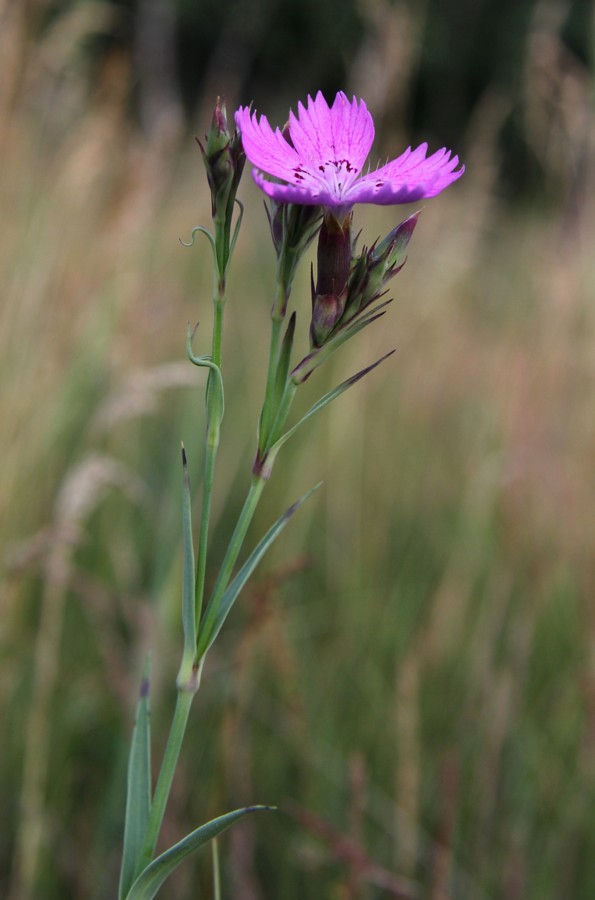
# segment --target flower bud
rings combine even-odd
[[[309,206],[290,203],[280,203],[271,199],[266,210],[274,246],[278,258],[283,255],[292,261],[292,276],[299,258],[307,248],[318,232],[321,224],[321,208],[317,206]]]
[[[245,161],[240,135],[236,132],[232,138],[228,130],[224,99],[218,97],[212,119],[211,127],[205,138],[206,149],[197,138],[206,170],[211,193],[213,219],[223,223],[232,215],[235,198]]]
[[[323,345],[343,315],[348,296],[348,283],[351,265],[352,244],[351,239],[351,212],[340,221],[327,209],[320,230],[317,257],[318,266],[316,287],[312,289],[312,315],[310,333],[312,346],[319,347]]]
[[[388,282],[403,267],[405,260],[405,252],[420,214],[416,213],[397,225],[379,244],[374,244],[370,249],[364,248],[361,254],[353,260],[349,281],[348,295],[344,317],[344,321],[348,322],[360,313],[382,295]]]
[[[321,219],[321,208],[317,206],[278,202],[271,198],[265,207],[278,262],[278,279],[281,291],[273,309],[273,316],[284,318],[293,280],[299,260],[320,229]]]

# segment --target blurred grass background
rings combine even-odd
[[[379,159],[421,139],[455,148],[468,166],[464,179],[424,209],[389,316],[306,384],[302,405],[393,346],[398,354],[340,400],[285,449],[251,532],[252,544],[284,508],[321,477],[325,485],[296,518],[258,572],[208,660],[166,821],[164,847],[206,818],[248,801],[279,803],[283,812],[240,823],[222,839],[224,896],[244,900],[411,897],[587,900],[595,895],[594,411],[594,285],[593,10],[590,2],[345,0],[136,1],[3,0],[0,6],[0,194],[1,198],[0,413],[2,424],[0,694],[2,708],[0,894],[13,900],[114,897],[118,878],[127,746],[142,662],[152,648],[154,755],[159,760],[170,716],[180,648],[180,439],[185,441],[198,486],[202,436],[201,374],[184,361],[185,322],[201,320],[196,347],[205,353],[210,325],[210,261],[206,242],[184,250],[176,240],[209,220],[209,199],[193,135],[205,132],[216,94],[226,94],[229,109],[250,101],[280,124],[290,104],[321,87],[330,99],[339,88],[365,97],[377,121]],[[232,273],[225,351],[227,406],[214,509],[213,573],[246,490],[261,392],[274,260],[261,200],[248,175],[241,189],[247,215]],[[212,898],[209,853],[183,865],[160,894],[165,898]],[[360,208],[356,216],[368,241],[388,231],[402,211]],[[306,263],[293,293],[305,345],[309,302]]]

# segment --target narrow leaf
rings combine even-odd
[[[239,233],[243,217],[244,211],[244,206],[241,201],[235,198],[235,203],[237,203],[240,209],[240,211],[236,221],[230,245],[228,264],[233,254]]]
[[[129,757],[123,853],[119,891],[120,900],[127,896],[131,886],[139,873],[142,854],[151,805],[150,721],[149,692],[150,681],[149,660],[147,661],[141,684]]]
[[[295,310],[291,316],[281,344],[276,369],[271,400],[265,412],[265,407],[261,414],[259,429],[259,454],[264,457],[275,438],[277,433],[283,426],[293,397],[294,387],[289,375],[296,322],[296,315]],[[268,423],[267,428],[263,428],[264,422]]]
[[[297,423],[280,438],[275,443],[271,448],[270,453],[276,454],[286,441],[307,421],[316,413],[325,407],[349,388],[378,366],[395,352],[393,349],[373,363],[352,376],[327,393],[314,404]]]
[[[267,453],[270,448],[278,439],[282,433],[298,386],[290,379],[287,383],[273,422],[268,442]]]
[[[321,365],[343,344],[368,325],[384,315],[385,311],[380,311],[392,301],[388,300],[373,309],[368,310],[363,317],[357,318],[342,328],[321,347],[307,355],[292,372],[292,379],[297,384],[305,382],[315,370]]]
[[[296,315],[295,310],[291,316],[282,342],[276,372],[273,399],[273,419],[269,431],[264,437],[264,441],[260,450],[263,457],[284,426],[295,391],[295,386],[289,377],[296,321]]]
[[[299,508],[321,485],[320,483],[312,488],[290,507],[273,525],[254,549],[224,593],[218,606],[209,629],[203,628],[198,637],[197,659],[201,659],[213,643],[219,632],[237,597],[252,573],[268,549],[288,523],[290,519]]]
[[[280,403],[282,397],[286,386],[289,373],[294,336],[296,324],[296,312],[294,311],[291,316],[282,342],[277,368],[275,383],[275,396],[276,406]]]
[[[176,869],[183,859],[217,836],[239,819],[248,813],[274,809],[274,807],[262,806],[252,806],[233,811],[210,821],[197,829],[162,854],[146,867],[136,880],[126,896],[126,900],[152,900],[156,895],[159,889],[172,872]]]
[[[191,494],[187,459],[185,449],[182,444],[183,490],[182,502],[183,522],[183,580],[182,615],[184,642],[184,659],[193,659],[196,642],[195,578],[195,567],[191,512]]]

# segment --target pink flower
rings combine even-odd
[[[254,167],[253,177],[258,186],[270,197],[277,201],[305,205],[320,205],[333,210],[337,216],[347,213],[355,203],[371,203],[385,205],[406,203],[437,195],[464,173],[464,165],[457,169],[459,159],[444,148],[427,157],[426,142],[413,150],[409,148],[400,156],[375,170],[362,175],[362,170],[373,142],[375,132],[372,117],[363,100],[349,100],[343,92],[338,93],[330,108],[322,94],[318,92],[315,99],[308,97],[307,107],[298,102],[298,116],[290,112],[288,136],[279,129],[273,130],[264,114],[260,118],[247,107],[242,107],[234,114],[246,155]]]

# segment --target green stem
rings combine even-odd
[[[279,356],[280,341],[283,319],[274,318],[272,319],[268,367],[264,401],[261,414],[259,433],[259,449],[266,445],[270,431],[273,417],[275,413],[273,400],[277,368]]]
[[[198,541],[195,592],[195,620],[199,629],[205,585],[209,525],[215,466],[219,443],[219,419],[214,420],[210,412],[209,393],[212,388],[215,375],[211,371],[207,385],[207,420],[200,529]],[[223,315],[225,300],[225,285],[220,278],[213,298],[214,312],[211,358],[217,366],[221,367],[223,323]]]
[[[268,368],[265,391],[265,397],[261,413],[259,428],[259,452],[263,449],[267,442],[275,413],[274,404],[274,393],[280,349],[281,332],[286,313],[290,290],[283,270],[284,256],[282,255],[277,264],[277,272],[275,298],[271,312],[271,334],[270,338]]]
[[[221,882],[218,843],[217,838],[214,838],[211,843],[212,847],[213,880],[214,896],[214,900],[221,900],[222,895],[221,892]]]
[[[178,690],[176,705],[165,751],[151,807],[146,837],[141,871],[152,860],[160,831],[166,806],[186,727],[192,701],[200,679],[200,668],[197,674],[195,690]]]
[[[217,366],[221,367],[222,351],[223,315],[226,298],[225,284],[222,280],[218,285],[213,299],[214,309],[214,313],[212,343],[212,360]]]
[[[229,258],[230,235],[231,221],[227,222],[227,213],[221,218],[215,219],[214,223],[215,233],[215,239],[217,262],[217,273],[219,284],[224,289],[226,271]]]
[[[265,477],[262,472],[254,472],[249,491],[224,558],[198,633],[197,644],[197,659],[202,659],[210,644],[210,635],[216,618],[218,606],[227,587],[264,487],[270,474],[270,466]],[[275,402],[275,388],[280,349],[280,343],[288,294],[278,266],[276,294],[271,316],[271,330],[268,366],[264,400],[261,413],[259,428],[259,450],[266,445],[272,427],[277,423],[279,414]],[[293,396],[292,391],[290,398],[284,397],[288,404],[285,411],[286,416]],[[202,601],[204,586],[204,572],[200,596]]]
[[[179,685],[175,710],[161,767],[152,803],[142,864],[147,865],[152,859],[160,831],[194,695],[199,687],[202,665],[198,664],[189,682]],[[216,457],[219,444],[220,416],[210,400],[215,376],[211,371],[207,384],[206,396],[207,422],[200,532],[198,542],[195,595],[196,613],[196,622],[199,623],[205,583],[209,523]],[[214,310],[211,359],[220,368],[222,355],[223,316],[225,301],[225,282],[223,277],[217,272],[213,294]]]
[[[190,677],[179,683],[175,710],[151,806],[145,841],[142,864],[143,868],[150,863],[154,855],[184,736],[194,695],[199,687],[202,670],[202,662],[195,662]],[[206,392],[206,438],[200,530],[198,545],[195,594],[196,621],[198,629],[204,593],[211,502],[222,412],[222,399],[215,386],[215,373],[210,371]],[[215,221],[215,244],[216,270],[214,277],[213,304],[214,308],[211,359],[217,367],[221,368],[223,329],[223,319],[226,296],[225,272],[228,264],[230,223]]]

